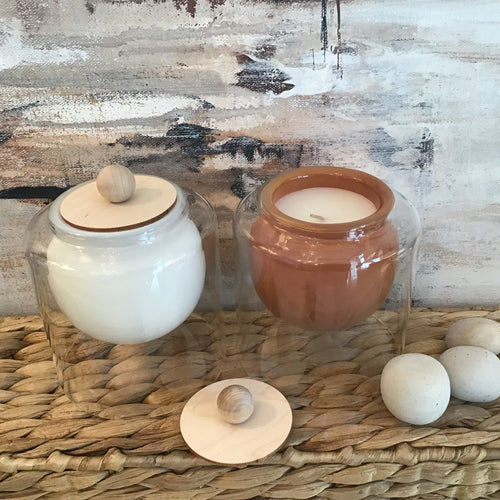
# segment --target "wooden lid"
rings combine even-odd
[[[113,203],[104,198],[99,192],[95,181],[84,184],[71,191],[63,200],[60,207],[60,214],[64,221],[76,228],[86,230],[100,232],[109,232],[125,230],[143,226],[160,219],[172,208],[175,203],[177,195],[175,187],[170,182],[154,176],[142,175],[135,175],[135,190],[130,198],[120,203]]]
[[[198,391],[186,404],[181,415],[180,424],[182,436],[191,450],[203,458],[217,463],[234,465],[249,463],[267,456],[282,446],[289,434],[292,424],[292,411],[286,398],[275,388],[263,382],[244,378],[223,380],[212,384]],[[246,387],[252,395],[254,403],[253,413],[248,420],[238,424],[229,423],[221,417],[217,405],[218,395],[227,387],[235,384]]]

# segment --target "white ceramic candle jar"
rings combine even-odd
[[[245,311],[266,308],[277,318],[288,324],[308,330],[328,332],[346,329],[364,320],[383,307],[393,307],[405,315],[410,302],[414,250],[420,228],[417,214],[406,200],[380,180],[359,170],[333,167],[305,167],[281,173],[242,200],[235,214],[235,232],[238,243],[238,307]]]
[[[111,203],[99,194],[94,181],[70,189],[33,218],[27,233],[27,257],[31,267],[40,308],[62,382],[66,383],[68,368],[84,361],[107,355],[115,345],[134,344],[131,351],[150,353],[150,343],[176,330],[196,311],[216,311],[218,307],[218,271],[217,224],[214,210],[202,196],[162,179],[150,176],[135,176],[136,188],[130,199],[119,203]]]

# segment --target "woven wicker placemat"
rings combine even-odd
[[[417,426],[403,424],[388,413],[380,399],[379,382],[381,369],[394,352],[392,337],[371,322],[337,336],[334,341],[308,337],[291,329],[284,345],[273,333],[273,317],[255,314],[242,337],[233,313],[223,313],[223,337],[216,337],[204,321],[192,319],[198,332],[196,342],[185,345],[173,336],[168,350],[158,347],[138,354],[129,346],[119,346],[94,363],[74,367],[74,401],[70,401],[58,384],[50,348],[39,316],[2,318],[0,322],[0,498],[16,499],[59,498],[179,499],[322,498],[343,500],[386,498],[458,499],[500,498],[500,401],[481,405],[452,400],[446,413],[433,425]],[[293,429],[283,449],[264,460],[241,468],[214,465],[190,453],[179,432],[179,417],[183,405],[198,389],[215,379],[243,373],[267,379],[287,397],[293,409]],[[413,309],[406,334],[406,351],[437,355],[445,349],[444,335],[450,323],[465,317],[484,317],[500,321],[500,310],[441,310]]]

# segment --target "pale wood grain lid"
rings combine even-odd
[[[224,380],[209,385],[197,392],[185,405],[182,412],[180,422],[181,433],[186,443],[193,452],[206,459],[216,463],[234,465],[245,464],[264,458],[277,450],[282,446],[289,434],[292,426],[292,410],[286,398],[275,388],[261,381],[241,378]],[[245,387],[251,392],[255,405],[253,413],[249,419],[239,424],[228,423],[218,413],[217,404],[218,394],[227,387],[235,384]]]
[[[104,198],[98,191],[96,182],[92,181],[82,185],[68,194],[61,204],[60,209],[60,214],[64,221],[76,228],[90,231],[105,232],[121,231],[147,225],[161,218],[174,206],[177,196],[175,186],[166,180],[154,176],[142,175],[135,175],[135,190],[133,194],[128,200],[118,203],[113,203]]]

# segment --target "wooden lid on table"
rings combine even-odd
[[[233,465],[246,464],[263,458],[278,450],[284,443],[290,432],[292,424],[292,411],[286,398],[275,388],[261,381],[243,378],[224,380],[208,385],[196,393],[185,405],[182,412],[180,422],[181,434],[191,450],[200,456],[215,463]],[[234,385],[245,387],[252,395],[254,403],[254,411],[248,419],[238,424],[228,422],[218,409],[219,396],[224,389]]]
[[[72,226],[84,230],[100,232],[110,232],[126,230],[144,226],[162,218],[175,204],[177,195],[175,187],[170,182],[154,176],[142,175],[133,176],[124,166],[112,165],[102,170],[96,181],[91,182],[81,185],[67,195],[62,202],[60,208],[60,214],[63,220]],[[111,201],[118,198],[124,201]]]

